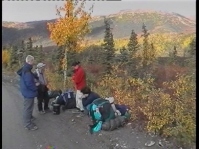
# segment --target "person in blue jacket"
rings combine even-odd
[[[38,88],[36,87],[40,84],[38,83],[36,83],[35,76],[32,72],[31,70],[32,70],[34,62],[34,57],[30,55],[29,54],[26,58],[26,61],[24,65],[21,69],[17,71],[17,73],[20,77],[20,90],[24,98],[23,115],[23,121],[25,129],[32,130],[37,130],[38,128],[32,121],[33,117],[32,115],[34,107],[34,98],[37,97],[38,93]]]
[[[91,90],[88,86],[86,86],[80,91],[83,93],[82,102],[84,109],[87,110],[89,109],[89,105],[96,99],[100,98],[100,96],[96,93],[92,91]]]

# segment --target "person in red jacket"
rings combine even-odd
[[[83,89],[86,85],[86,77],[85,72],[81,66],[80,67],[80,62],[75,62],[71,65],[73,66],[74,73],[72,77],[72,79],[74,83],[76,91],[76,106],[79,110],[83,112],[84,110],[84,108],[82,102],[82,98],[83,94],[81,93],[81,89]]]

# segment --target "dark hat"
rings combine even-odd
[[[76,61],[72,63],[72,66],[75,66],[80,64],[80,62],[78,61]]]

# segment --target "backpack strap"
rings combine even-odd
[[[64,101],[65,101],[65,104],[67,104],[67,101],[65,97],[65,96],[64,92],[63,94],[60,95],[62,96]]]

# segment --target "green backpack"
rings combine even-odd
[[[93,125],[90,125],[90,131],[91,133],[100,131],[102,126],[102,123],[105,122],[109,121],[110,120],[115,118],[115,114],[109,101],[101,98],[97,98],[99,99],[94,100],[92,104],[90,105],[89,110],[89,114],[91,117],[93,121]]]

